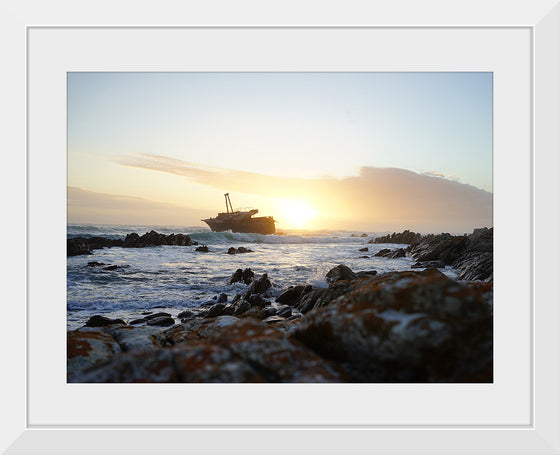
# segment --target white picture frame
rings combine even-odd
[[[72,2],[63,2],[68,11],[52,11],[37,1],[11,5],[2,19],[2,38],[6,45],[7,73],[3,78],[8,103],[1,113],[11,127],[6,129],[6,149],[15,151],[8,157],[8,170],[15,167],[19,172],[2,181],[10,216],[22,222],[8,251],[14,257],[3,268],[9,299],[15,303],[3,308],[8,325],[1,335],[3,357],[9,367],[2,377],[1,448],[6,454],[31,453],[83,454],[92,453],[225,453],[370,453],[483,453],[560,454],[560,384],[559,321],[557,304],[560,300],[558,278],[560,271],[555,257],[560,251],[558,242],[560,194],[558,182],[560,105],[560,4],[556,1],[537,1],[513,7],[506,2],[484,2],[460,13],[453,2],[422,2],[422,8],[412,1],[397,5],[365,4],[335,8],[321,4],[283,5],[272,11],[252,1],[234,9],[224,2],[219,8],[183,3],[179,8],[189,13],[187,24],[177,24],[175,15],[159,5],[155,13],[138,9],[128,2],[111,7],[112,19],[106,18],[107,10],[101,8],[86,19],[72,9]],[[526,281],[533,300],[527,317],[532,328],[531,363],[529,420],[518,423],[500,423],[429,425],[416,423],[395,425],[323,424],[314,422],[298,425],[242,425],[205,420],[202,425],[123,423],[72,424],[72,415],[67,415],[67,424],[33,423],[35,419],[46,422],[49,416],[34,417],[37,394],[29,394],[29,375],[49,376],[48,368],[58,365],[47,358],[34,359],[28,355],[29,337],[36,337],[37,313],[33,309],[39,295],[47,305],[53,303],[37,275],[29,279],[29,260],[23,255],[22,245],[28,245],[28,256],[34,256],[39,231],[43,229],[45,238],[62,236],[55,241],[65,243],[57,221],[44,225],[49,218],[49,207],[28,204],[26,197],[37,173],[35,157],[25,154],[25,148],[35,147],[29,131],[28,77],[37,61],[30,58],[29,37],[33,30],[47,29],[60,31],[98,29],[145,27],[147,31],[153,24],[175,31],[190,27],[213,26],[208,30],[219,30],[224,26],[283,30],[287,26],[337,30],[340,25],[357,30],[380,29],[401,31],[432,28],[438,30],[523,30],[527,32],[532,70],[528,78],[532,97],[527,114],[531,123],[531,147],[527,148],[526,165],[532,186],[521,190],[531,206],[529,224],[520,230],[529,234],[525,247],[528,263],[518,266],[531,277],[509,277],[511,287]],[[45,330],[39,334],[48,344],[50,337],[64,340],[66,334]],[[66,268],[57,256],[46,259],[48,268]],[[268,398],[279,390],[272,387],[253,395]],[[55,164],[49,173],[58,178],[66,172]],[[57,414],[55,399],[43,413]],[[88,56],[85,50],[76,67],[83,69]],[[54,183],[53,196],[63,198],[59,184]],[[122,385],[113,397],[126,394],[130,386]],[[218,61],[212,71],[232,68]],[[54,150],[54,163],[64,162]],[[55,66],[57,48],[52,48],[52,61]],[[246,395],[252,395],[253,389],[239,389]],[[118,59],[108,63],[118,69]],[[496,240],[506,234],[496,230]],[[132,42],[127,49],[138,52]],[[53,116],[61,117],[54,107]]]

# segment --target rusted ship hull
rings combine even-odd
[[[220,220],[216,218],[212,218],[203,220],[210,228],[213,232],[221,232],[231,230],[232,232],[245,233],[274,234],[275,232],[275,223],[272,217],[259,217],[257,218],[249,218],[242,220]]]

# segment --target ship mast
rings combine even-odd
[[[226,213],[230,213],[230,207],[231,209],[231,213],[233,213],[234,212],[232,207],[230,198],[229,197],[229,193],[225,193],[224,195],[225,197],[226,209]],[[228,208],[228,204],[229,202],[229,206]]]

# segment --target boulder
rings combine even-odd
[[[329,304],[329,303],[353,289],[356,285],[356,281],[344,280],[340,280],[333,283],[327,288],[314,288],[302,294],[293,306],[297,310],[302,313],[306,313],[312,310]]]
[[[223,303],[227,302],[228,298],[227,294],[223,293],[221,293],[217,298],[217,302],[219,303]]]
[[[401,233],[394,233],[384,236],[376,238],[372,243],[378,244],[383,243],[408,244],[413,245],[418,244],[422,239],[422,235],[418,233],[411,232],[410,230],[406,230]]]
[[[151,320],[156,318],[167,317],[171,317],[171,314],[166,312],[160,312],[156,313],[153,313],[145,316],[144,320]]]
[[[249,295],[254,294],[261,294],[267,291],[272,285],[265,272],[261,277],[253,281],[250,285],[247,292]]]
[[[148,320],[147,321],[147,325],[152,326],[156,326],[165,327],[170,326],[175,324],[175,322],[173,318],[168,316],[162,316],[160,317],[155,318]]]
[[[70,382],[101,383],[176,383],[180,380],[175,364],[172,351],[168,349],[159,349],[159,350],[135,352],[123,354],[114,357],[112,360],[97,368],[80,373],[71,378]]]
[[[377,271],[375,270],[371,270],[369,271],[362,271],[356,272],[357,277],[359,278],[375,276],[377,273]]]
[[[200,252],[209,252],[209,248],[205,245],[204,245],[197,247],[195,250],[195,251]]]
[[[153,230],[141,236],[136,233],[128,234],[124,240],[122,246],[126,248],[133,248],[148,247],[166,245],[172,245],[187,246],[194,245],[189,235],[181,234],[176,234],[164,235]]]
[[[300,285],[296,286],[291,286],[287,289],[282,292],[275,300],[277,302],[282,304],[293,305],[300,297],[305,289],[308,293],[311,289],[311,286],[307,287]]]
[[[72,382],[72,378],[79,372],[85,369],[101,364],[115,355],[121,352],[119,344],[108,334],[102,328],[89,328],[89,327],[67,332],[67,377],[69,382]]]
[[[244,313],[250,309],[252,305],[248,302],[244,300],[239,300],[235,303],[234,308],[234,315],[240,315]]]
[[[400,249],[393,250],[387,249],[383,249],[378,252],[373,256],[380,257],[384,257],[394,259],[394,258],[405,257],[406,253],[405,249],[399,248]]]
[[[216,317],[222,315],[226,305],[223,303],[217,303],[211,307],[205,317],[207,318],[211,318]]]
[[[411,265],[412,270],[413,269],[418,268],[431,268],[429,267],[436,268],[445,268],[445,264],[444,262],[440,260],[436,260],[436,261],[417,262]]]
[[[262,322],[251,319],[245,319],[236,324],[228,327],[216,333],[209,339],[212,343],[228,349],[241,359],[249,364],[260,373],[266,382],[340,382],[343,378],[343,374],[340,369],[321,358],[296,340],[286,338],[283,332],[273,328]]]
[[[254,275],[253,271],[249,268],[244,269],[246,270],[238,269],[236,270],[228,280],[228,285],[230,285],[236,282],[242,282],[245,284],[250,284],[254,279]]]
[[[237,254],[253,252],[252,250],[244,247],[240,247],[236,249],[235,247],[230,247],[227,252],[229,254]]]
[[[368,252],[368,247],[364,247],[364,248],[359,249],[360,252]]]
[[[250,363],[241,359],[226,347],[219,346],[215,344],[203,343],[192,345],[181,345],[174,347],[171,351],[174,357],[177,372],[180,382],[191,383],[259,383],[266,381],[253,367]]]
[[[86,255],[92,254],[91,248],[88,243],[87,239],[82,238],[78,237],[78,238],[67,239],[67,256]]]
[[[348,267],[342,264],[340,264],[328,271],[325,277],[327,283],[331,284],[336,282],[340,280],[353,280],[357,278],[356,274]]]
[[[325,358],[338,362],[358,382],[493,382],[493,326],[491,306],[493,284],[458,282],[447,277],[434,268],[421,272],[393,272],[359,282],[352,291],[342,296],[327,306],[307,314],[290,333],[290,337],[303,343]]]
[[[86,322],[85,327],[102,327],[114,324],[127,324],[121,319],[111,319],[104,316],[98,315],[94,315]]]
[[[144,326],[131,326],[113,325],[105,327],[105,332],[112,336],[118,343],[122,351],[126,352],[136,350],[154,349],[165,345],[165,339],[162,335],[162,330],[156,327]]]

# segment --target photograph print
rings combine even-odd
[[[493,74],[488,72],[69,72],[67,84],[67,383],[493,383]]]

